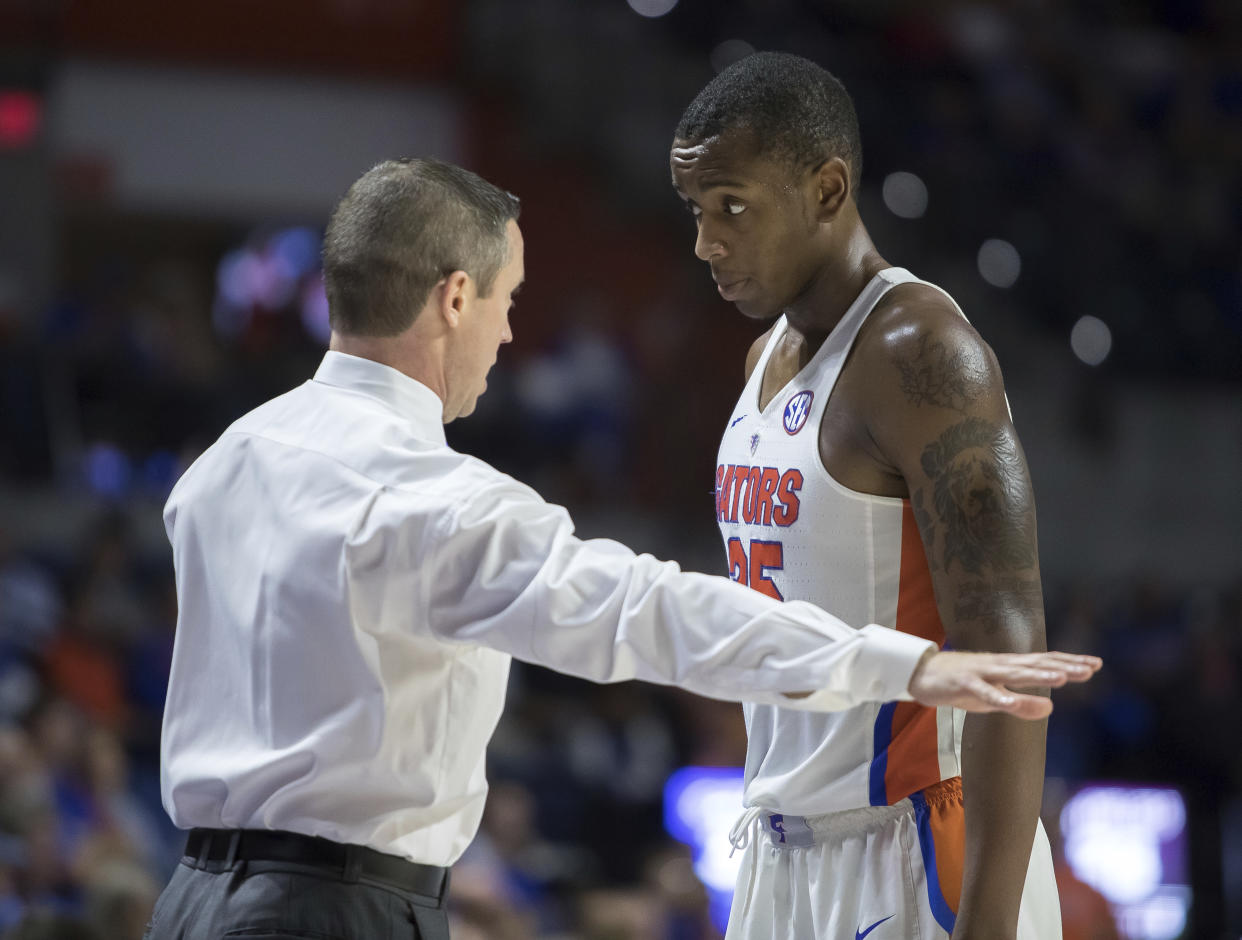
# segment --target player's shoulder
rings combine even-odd
[[[859,408],[888,422],[896,415],[908,415],[922,423],[927,417],[923,405],[936,405],[960,412],[983,410],[999,412],[1004,408],[1004,382],[995,354],[946,293],[925,283],[903,283],[892,288],[881,300],[866,321],[854,349],[850,367],[863,382]]]
[[[993,351],[947,293],[925,282],[906,282],[892,287],[880,300],[864,325],[858,339],[858,352],[875,365],[881,361],[912,362],[944,358],[978,370],[992,371],[997,368]]]

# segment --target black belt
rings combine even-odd
[[[361,876],[433,898],[442,899],[448,883],[448,868],[417,863],[363,846],[347,844],[291,832],[264,830],[224,830],[195,828],[189,832],[185,854],[187,862],[200,869],[209,861],[224,861],[231,865],[236,860],[289,862],[332,870],[346,881],[356,881]]]

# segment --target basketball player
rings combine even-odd
[[[1034,506],[1025,458],[1013,427],[996,358],[946,292],[887,262],[872,244],[855,203],[862,152],[853,104],[840,82],[816,64],[790,54],[752,54],[721,73],[688,106],[670,152],[674,186],[695,218],[697,257],[709,263],[720,294],[756,321],[780,317],[749,351],[743,392],[723,435],[716,477],[717,511],[732,577],[771,597],[820,603],[857,622],[876,621],[957,649],[1025,652],[1046,649]],[[744,849],[728,938],[988,938],[1060,938],[1059,912],[1048,842],[1039,823],[1046,725],[902,702],[864,704],[837,714],[812,714],[769,705],[744,705],[749,737],[743,815],[734,842]]]

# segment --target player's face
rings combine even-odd
[[[461,355],[458,361],[457,374],[459,409],[453,417],[463,417],[473,412],[478,399],[487,388],[487,375],[497,358],[499,346],[513,340],[509,319],[514,297],[524,278],[524,243],[517,222],[510,220],[507,227],[508,260],[498,273],[488,297],[474,295],[462,319]]]
[[[670,156],[673,185],[693,215],[697,229],[695,256],[709,263],[720,294],[747,316],[761,319],[777,315],[794,302],[811,281],[822,260],[813,243],[819,228],[816,213],[817,178],[814,170],[798,171],[782,160],[761,155],[753,140],[743,132],[730,132],[698,141],[675,139]]]

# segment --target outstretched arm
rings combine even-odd
[[[776,601],[726,578],[681,572],[675,564],[636,554],[612,540],[577,540],[565,510],[545,503],[530,489],[498,474],[481,481],[437,535],[428,534],[409,547],[411,579],[380,578],[373,591],[359,593],[359,604],[373,595],[377,604],[412,610],[416,627],[445,640],[491,647],[530,662],[600,682],[637,679],[679,686],[706,696],[813,710],[844,709],[860,702],[919,696],[920,700],[1029,715],[1027,700],[1007,694],[1004,685],[1027,682],[1051,685],[1087,677],[1091,670],[1066,661],[986,658],[936,653],[933,643],[875,625],[855,629],[809,603]],[[351,553],[356,574],[373,570],[367,559],[392,551],[392,534],[363,528],[356,534]],[[375,615],[359,609],[361,620]]]
[[[509,478],[496,474],[480,481],[410,561],[416,578],[391,585],[409,599],[415,630],[426,631],[441,640],[493,648],[523,660],[600,683],[635,679],[677,686],[705,696],[815,710],[846,709],[862,701],[904,697],[915,668],[934,644],[878,626],[849,625],[807,602],[779,602],[726,578],[683,572],[674,563],[636,554],[612,539],[577,539],[567,513]],[[362,531],[358,558],[389,540]],[[786,697],[807,690],[805,698]]]

